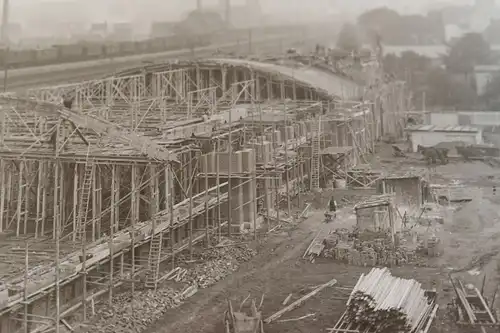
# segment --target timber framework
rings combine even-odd
[[[193,62],[179,62],[143,67],[100,80],[28,90],[27,96],[0,96],[0,234],[3,239],[0,254],[0,332],[42,332],[79,310],[86,316],[95,299],[105,296],[111,301],[117,287],[141,284],[154,289],[162,279],[161,264],[169,266],[181,251],[193,252],[194,245],[209,246],[212,239],[271,228],[284,217],[291,218],[291,204],[306,191],[321,189],[328,179],[337,178],[367,186],[367,179],[356,176],[366,156],[373,152],[374,142],[384,134],[400,131],[405,109],[401,98],[404,87],[395,83],[374,94],[351,80],[319,69],[241,59],[212,59]],[[59,105],[64,96],[73,96],[74,103],[71,111]]]

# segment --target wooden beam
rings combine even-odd
[[[305,301],[314,296],[324,289],[331,286],[335,285],[338,281],[335,279],[333,279],[318,287],[311,292],[292,303],[264,320],[264,322],[268,324],[277,319],[287,312],[291,311],[297,308],[302,305]]]

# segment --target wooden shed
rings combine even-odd
[[[397,218],[397,212],[394,203],[394,196],[391,194],[386,194],[384,195],[375,195],[366,200],[359,203],[354,207],[357,221],[357,226],[360,231],[385,232],[389,232],[394,235],[396,233],[401,231],[401,220]]]
[[[377,185],[377,193],[382,194],[389,194],[393,193],[396,197],[395,199],[398,205],[398,206],[403,205],[410,208],[420,208],[423,203],[424,203],[426,182],[422,173],[414,172],[408,172],[410,173],[388,175],[380,179]]]

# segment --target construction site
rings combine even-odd
[[[335,65],[328,54],[305,49],[267,57],[216,57],[171,61],[132,68],[98,80],[35,88],[1,95],[0,178],[0,333],[25,332],[261,332],[418,332],[499,331],[495,303],[498,273],[494,264],[500,248],[494,243],[500,233],[498,207],[491,189],[500,172],[480,159],[466,162],[435,150],[412,152],[407,140],[410,99],[404,82],[386,80],[376,50],[362,60],[362,68]],[[329,199],[337,204],[327,217]],[[277,320],[288,311],[293,318]],[[250,312],[244,312],[244,304],[250,304]]]

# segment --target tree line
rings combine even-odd
[[[437,41],[441,40],[440,45],[446,45],[445,52],[436,59],[432,59],[412,51],[404,51],[398,55],[392,54],[383,54],[383,67],[386,74],[390,77],[407,82],[413,96],[413,105],[417,110],[423,107],[431,108],[473,110],[478,109],[500,111],[500,75],[493,78],[487,85],[484,93],[480,97],[477,93],[474,69],[476,65],[492,65],[500,63],[498,57],[492,50],[490,44],[482,33],[468,33],[449,44],[444,44],[443,31],[438,27],[437,18],[430,16],[423,16],[419,15],[403,16],[390,9],[384,8],[367,11],[359,17],[356,23],[344,24],[339,32],[337,40],[337,49],[352,53],[360,52],[367,43],[374,47],[375,40],[383,45],[417,45],[424,41],[426,45],[438,45]]]

